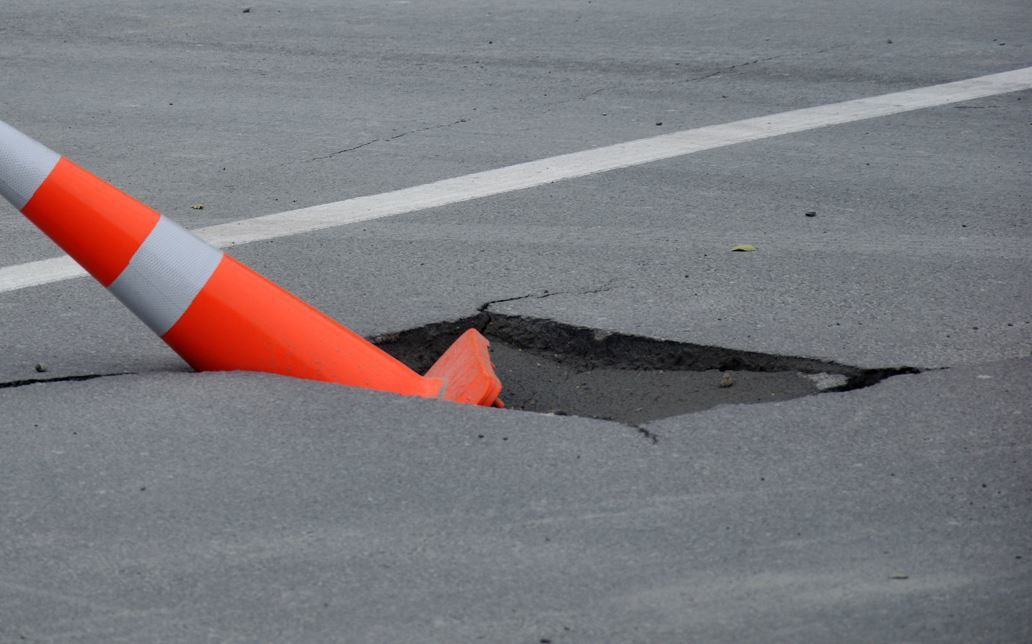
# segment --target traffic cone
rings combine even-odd
[[[487,349],[488,341],[473,328],[461,336],[423,377],[354,332],[180,226],[0,120],[0,193],[121,301],[197,371],[234,370],[260,371],[402,394],[484,406],[500,406],[501,383],[494,372]]]

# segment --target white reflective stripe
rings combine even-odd
[[[23,208],[57,164],[60,155],[0,120],[0,194],[19,210]]]
[[[223,252],[207,244],[163,215],[155,227],[141,245],[127,266],[109,288],[114,295],[160,336],[164,335],[184,313],[208,280],[223,257]]]

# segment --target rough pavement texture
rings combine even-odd
[[[584,419],[464,408],[251,374],[194,374],[99,286],[82,279],[0,295],[0,381],[127,372],[139,374],[0,389],[0,640],[85,641],[207,640],[768,641],[1028,641],[1032,636],[1030,413],[1032,284],[1029,92],[1020,92],[727,148],[425,212],[238,247],[233,253],[363,334],[374,335],[471,315],[489,301],[493,310],[657,338],[880,367],[907,365],[937,370],[892,379],[873,388],[760,405],[728,406],[650,423],[656,444],[627,426]],[[662,133],[1028,67],[1030,9],[1024,0],[827,3],[803,0],[707,2],[586,0],[244,3],[6,0],[0,4],[0,116],[191,228],[357,196]],[[10,207],[0,207],[0,267],[54,256],[57,250]],[[756,253],[727,253],[740,242],[755,244]]]
[[[110,402],[111,381],[47,384],[0,391],[0,402],[8,412],[0,455],[3,635],[9,639],[172,639],[236,641],[345,638],[357,640],[618,641],[1027,641],[1032,634],[1031,486],[1022,472],[1031,451],[1027,398],[1032,359],[893,378],[874,388],[763,405],[729,406],[653,424],[655,445],[619,423],[460,408],[265,376],[172,374],[120,379],[118,404]]]

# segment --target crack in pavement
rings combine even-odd
[[[26,386],[36,384],[41,384],[59,382],[85,381],[100,378],[130,375],[137,375],[137,372],[116,372],[114,373],[88,374],[47,378],[37,378],[23,379],[5,382],[0,382],[0,389]]]
[[[758,58],[734,64],[700,76],[674,81],[680,83],[690,83],[710,79],[749,66],[784,58],[795,55],[801,55],[797,52],[789,52],[764,58]],[[608,90],[627,87],[627,83],[622,83],[601,87],[580,95],[572,99],[551,103],[546,106],[551,107],[577,101],[582,101]],[[847,46],[843,44],[824,48],[813,52],[801,52],[805,56],[819,55]],[[639,85],[655,81],[649,80],[644,80],[634,83]]]
[[[519,296],[488,301],[482,304],[477,308],[478,312],[485,314],[485,319],[483,326],[490,324],[490,306],[498,303],[528,299],[544,299],[557,295],[590,295],[609,291],[613,289],[614,282],[610,282],[598,288],[581,291],[550,291],[546,290],[540,293],[531,293]],[[72,382],[85,381],[100,378],[130,375],[137,375],[137,372],[114,372],[110,373],[84,374],[43,378],[31,378],[0,382],[0,389],[21,387],[36,384],[43,384],[61,382]]]
[[[446,123],[432,125],[407,131],[388,137],[380,137],[346,148],[325,155],[314,157],[308,160],[309,162],[313,161],[329,159],[342,154],[360,149],[378,142],[390,142],[412,134],[450,127],[468,122],[468,118],[464,117],[455,121]]]
[[[795,51],[768,57],[755,59],[741,63],[735,64],[729,67],[718,70],[702,76],[687,79],[683,82],[692,82],[699,81],[711,78],[749,66],[783,58],[793,55]],[[845,45],[836,45],[806,54],[807,55],[818,55],[847,46]]]
[[[476,310],[480,313],[485,314],[485,318],[479,326],[479,332],[484,333],[492,321],[492,315],[489,309],[491,305],[500,303],[531,299],[545,299],[557,295],[591,295],[610,291],[614,289],[614,280],[602,286],[594,289],[582,291],[550,291],[546,290],[540,293],[533,293],[488,301],[480,305]],[[653,445],[658,445],[660,436],[656,433],[641,425],[631,424],[632,428],[641,436]],[[627,425],[619,421],[610,420],[616,424]]]
[[[550,291],[546,289],[539,293],[533,293],[488,301],[477,307],[477,311],[483,313],[490,313],[489,308],[495,304],[530,299],[546,299],[553,296],[560,295],[575,295],[579,296],[597,294],[610,291],[614,289],[615,281],[612,281],[601,287],[584,291]]]
[[[450,123],[438,124],[429,126],[408,131],[383,139],[386,141],[391,141],[412,134],[450,127],[468,122],[468,118],[464,117]]]
[[[658,445],[659,441],[659,435],[653,432],[642,426],[635,425],[634,427],[638,433],[648,440],[654,445]]]
[[[359,149],[367,146],[382,140],[378,138],[354,146],[336,151],[329,154],[312,158],[308,160],[310,161],[323,160],[328,159],[341,154]]]
[[[715,77],[725,73],[733,72],[738,69],[752,65],[770,61],[785,57],[788,54],[783,54],[765,58],[761,58],[736,64],[701,76],[686,79],[682,82],[693,82],[700,81]]]

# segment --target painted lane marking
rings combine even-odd
[[[570,179],[752,141],[1018,91],[1032,89],[1032,66],[1020,69],[932,86],[747,119],[725,124],[697,128],[548,158],[466,175],[394,191],[257,217],[196,229],[191,232],[218,248],[299,234],[478,199]],[[0,268],[0,293],[17,290],[78,277],[85,274],[69,257],[61,257]]]

